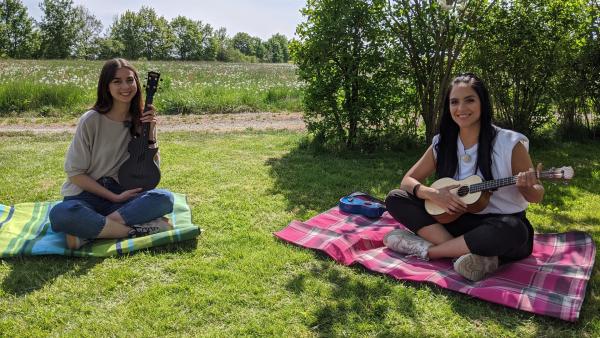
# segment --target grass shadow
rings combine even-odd
[[[23,256],[3,259],[3,262],[10,267],[10,271],[7,276],[3,279],[1,287],[7,293],[17,296],[23,296],[40,289],[57,278],[63,275],[69,275],[75,277],[84,275],[95,265],[102,262],[104,258],[89,258],[83,259],[75,257],[47,256]]]
[[[16,296],[23,296],[40,289],[60,276],[67,275],[71,277],[78,277],[87,274],[89,270],[97,264],[102,263],[105,257],[80,257],[48,256],[20,256],[22,257],[7,258],[3,259],[4,264],[10,266],[8,275],[3,280],[1,286],[5,292]],[[169,254],[189,253],[196,250],[198,241],[196,238],[190,240],[154,247],[147,248],[123,255],[117,257],[124,259],[131,256],[141,253],[154,256]]]
[[[324,254],[320,252],[314,252],[320,258],[310,268],[295,275],[287,282],[286,289],[298,295],[306,292],[310,292],[308,284],[315,284],[326,285],[330,292],[326,296],[327,300],[315,309],[307,326],[319,336],[328,337],[337,335],[346,328],[354,327],[357,321],[379,327],[384,320],[394,313],[400,313],[413,322],[413,329],[418,333],[420,324],[416,320],[417,312],[414,302],[416,296],[404,289],[396,288],[379,275],[359,266],[353,266],[352,270],[358,269],[377,278],[373,279],[356,278],[343,267],[333,262]]]
[[[275,178],[274,186],[269,193],[283,195],[287,202],[287,210],[295,213],[300,217],[308,217],[336,205],[340,198],[353,192],[358,191],[366,192],[383,199],[388,192],[399,185],[404,173],[418,158],[424,149],[418,149],[402,155],[390,151],[367,154],[350,152],[344,153],[318,153],[303,147],[296,147],[280,158],[271,158],[266,161],[266,165],[270,167],[270,175]]]

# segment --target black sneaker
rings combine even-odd
[[[129,232],[130,237],[140,237],[157,233],[166,231],[174,229],[170,222],[166,217],[161,217],[151,221],[141,224],[131,226],[132,230]]]

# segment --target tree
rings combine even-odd
[[[155,10],[149,7],[142,6],[138,13],[133,12],[128,10],[117,19],[115,21],[111,27],[110,38],[119,42],[125,47],[123,52],[125,57],[131,59],[136,59],[143,57],[149,60],[162,60],[172,58],[174,51],[174,45],[176,38],[169,24],[165,18],[156,14]]]
[[[248,34],[244,32],[240,32],[235,34],[233,38],[231,39],[231,43],[234,48],[238,50],[245,55],[249,56],[254,55],[255,49],[253,45],[253,38]]]
[[[430,142],[437,130],[445,92],[449,84],[456,63],[467,40],[491,6],[486,0],[400,0],[394,1],[388,0],[386,22],[395,34],[394,47],[403,53],[396,54],[401,57],[408,56],[409,66],[405,69],[416,91],[420,111],[426,130],[426,141]]]
[[[110,39],[123,46],[122,52],[124,57],[133,60],[138,59],[142,54],[143,43],[141,39],[142,24],[141,20],[135,12],[128,10],[119,16],[121,17],[115,19],[110,29]]]
[[[590,37],[593,37],[593,19],[592,6],[586,6],[585,1],[575,0],[561,2],[560,6],[570,5],[568,9],[557,11],[552,15],[553,19],[552,25],[568,26],[566,32],[569,38],[563,38],[558,41],[555,57],[558,63],[556,75],[551,78],[549,94],[555,107],[559,121],[559,132],[564,135],[578,134],[584,137],[589,136],[591,129],[589,118],[589,88],[593,87],[593,81],[589,75],[594,74],[593,63],[589,58]],[[582,133],[580,128],[586,124],[589,133]],[[600,74],[600,71],[596,65],[596,74]]]
[[[92,59],[97,57],[99,50],[100,35],[103,26],[99,20],[86,8],[82,6],[75,7],[77,30],[78,33],[74,42],[72,55],[78,58]]]
[[[163,60],[171,58],[174,45],[175,37],[167,20],[163,16],[158,16],[153,8],[142,6],[140,10],[137,14],[141,23],[141,33],[138,39],[141,39],[143,47],[142,54],[144,56],[149,60]]]
[[[574,55],[569,51],[571,38],[576,40],[574,25],[577,21],[575,12],[583,3],[578,0],[571,1],[555,0],[503,0],[494,7],[481,25],[481,29],[475,38],[468,54],[474,66],[480,69],[483,79],[490,84],[490,92],[494,100],[498,121],[501,125],[530,134],[553,118],[551,108],[553,101],[552,87],[553,81],[559,75],[561,67],[572,67],[565,61]],[[567,94],[567,87],[560,90]],[[560,100],[571,100],[563,96]]]
[[[33,21],[27,14],[27,10],[20,0],[2,0],[0,3],[0,55],[4,53],[8,56],[14,58],[27,58],[33,56],[35,47],[36,37],[33,30]]]
[[[63,59],[70,56],[77,36],[79,26],[77,21],[78,17],[72,0],[45,0],[39,5],[43,12],[43,16],[39,25],[41,34],[41,53],[44,58]]]
[[[351,149],[362,142],[384,134],[395,126],[393,122],[398,116],[396,95],[402,92],[399,80],[394,74],[392,60],[387,53],[386,46],[390,44],[389,35],[383,29],[383,1],[350,0],[346,1],[326,0],[309,0],[302,13],[308,20],[297,27],[298,40],[293,42],[291,49],[294,61],[298,66],[299,78],[306,82],[304,94],[304,102],[306,109],[304,116],[309,132],[315,134],[318,142],[336,144],[342,142]],[[281,45],[277,41],[280,37],[274,37],[269,40],[272,45]]]
[[[208,60],[228,61],[227,55],[228,41],[226,30],[223,26],[213,32],[212,36],[209,42],[209,49],[207,54],[211,57],[214,55],[214,58]]]
[[[183,60],[200,60],[203,56],[205,46],[209,37],[207,27],[203,25],[201,21],[192,20],[182,16],[179,16],[172,20],[170,24],[175,38],[174,42],[175,54],[178,59]]]
[[[264,60],[266,53],[266,45],[261,39],[257,37],[253,37],[252,40],[253,51],[253,55],[255,55],[258,61],[266,61]]]
[[[108,37],[102,37],[97,40],[97,57],[100,59],[109,59],[117,57],[124,55],[125,47],[121,41]]]
[[[289,52],[288,41],[284,35],[280,34],[275,34],[269,38],[266,43],[266,51],[267,61],[271,62],[276,63],[288,62],[290,58]]]

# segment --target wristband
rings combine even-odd
[[[417,192],[421,185],[420,183],[418,184],[417,184],[413,187],[412,194],[414,197],[419,198],[417,195]]]

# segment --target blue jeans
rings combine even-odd
[[[126,202],[115,203],[91,193],[84,191],[78,195],[65,197],[63,201],[52,208],[49,217],[53,231],[67,233],[81,238],[92,239],[97,237],[105,226],[106,216],[116,211],[120,214],[127,225],[141,224],[160,217],[172,212],[174,200],[173,194],[166,190],[155,189],[144,192]],[[97,182],[115,194],[119,194],[126,190],[113,179],[109,177],[102,177]]]

